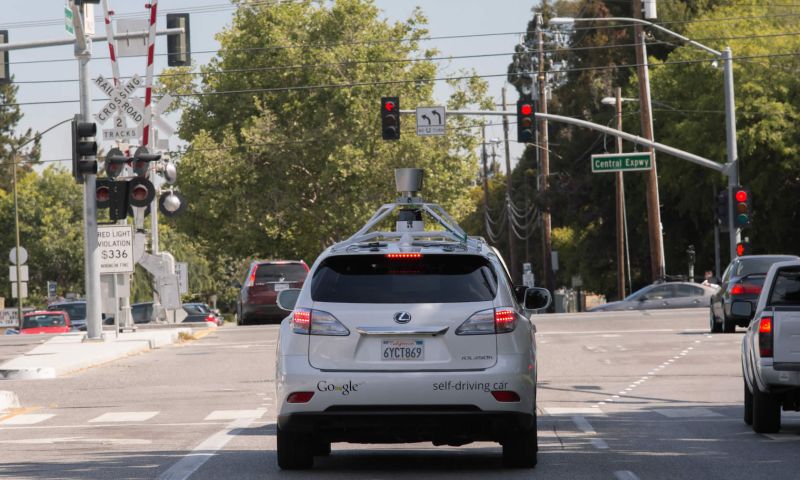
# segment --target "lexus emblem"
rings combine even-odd
[[[410,313],[403,311],[394,314],[394,321],[401,324],[405,324],[411,321],[411,317]]]

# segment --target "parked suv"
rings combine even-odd
[[[309,269],[304,261],[278,260],[280,261],[255,261],[251,263],[248,272],[237,301],[237,325],[243,325],[255,321],[279,321],[286,316],[286,312],[279,309],[276,303],[277,293],[285,289],[302,287]]]
[[[281,469],[310,468],[315,456],[329,454],[332,442],[379,443],[431,442],[435,445],[459,446],[476,441],[500,442],[505,465],[513,467],[534,467],[537,462],[537,443],[535,329],[529,314],[550,304],[550,294],[545,289],[514,287],[500,254],[479,237],[470,237],[438,206],[410,196],[402,202],[384,205],[360,231],[344,242],[329,247],[316,260],[302,289],[282,290],[277,298],[281,308],[293,311],[280,327],[276,372],[277,432],[277,460]],[[372,231],[398,209],[397,231]],[[442,226],[441,230],[425,230],[421,214],[426,213]],[[419,191],[412,186],[399,191]]]
[[[69,318],[72,330],[87,331],[86,320],[86,300],[75,300],[73,301],[64,301],[53,303],[47,306],[47,311],[63,311],[67,313]]]

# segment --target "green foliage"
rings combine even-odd
[[[472,209],[467,197],[476,169],[474,120],[450,118],[447,137],[416,137],[411,118],[403,117],[402,139],[396,143],[380,140],[379,97],[399,94],[403,110],[431,104],[436,68],[432,61],[408,62],[407,58],[432,56],[435,52],[419,50],[418,39],[426,34],[424,17],[418,10],[406,22],[390,24],[378,18],[378,9],[367,0],[341,0],[330,3],[306,1],[265,5],[240,2],[231,27],[217,35],[221,45],[219,56],[202,68],[204,95],[185,109],[179,133],[192,144],[181,160],[179,187],[189,200],[188,212],[178,220],[178,229],[189,237],[201,240],[213,258],[225,253],[237,258],[301,258],[310,263],[323,248],[352,234],[379,205],[394,198],[393,168],[415,166],[426,169],[425,198],[441,203],[459,219]],[[452,84],[458,92],[448,101],[448,108],[491,108],[485,83],[474,77]],[[352,85],[347,87],[306,88],[326,85]],[[178,87],[179,77],[171,77],[170,86]],[[222,92],[274,89],[232,94]]]
[[[21,107],[15,106],[18,87],[12,83],[10,84],[0,84],[0,123],[0,189],[11,192],[13,177],[11,168],[14,163],[18,164],[17,169],[19,173],[31,171],[31,164],[38,160],[40,152],[38,138],[28,149],[21,149],[21,145],[25,144],[33,137],[32,130],[28,129],[23,135],[15,135],[14,131],[22,116]]]

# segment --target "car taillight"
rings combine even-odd
[[[216,318],[212,315],[208,315],[205,317],[205,321],[208,322],[210,322],[216,324]]]
[[[417,260],[421,259],[423,255],[420,253],[415,253],[390,253],[385,255],[386,258],[392,260],[404,259],[409,260]]]
[[[299,334],[314,335],[337,336],[346,336],[350,334],[350,331],[330,313],[318,310],[298,308],[293,311],[291,325],[294,332]]]
[[[520,398],[518,394],[514,391],[500,390],[495,390],[490,392],[498,402],[519,402]]]
[[[314,395],[314,392],[305,391],[303,392],[294,392],[288,395],[287,399],[287,403],[306,403],[310,401]]]
[[[254,285],[256,277],[256,273],[257,267],[254,267],[252,270],[247,282],[247,285],[250,286]]]
[[[494,308],[476,312],[471,316],[456,329],[456,335],[477,335],[499,333],[505,333],[513,331],[516,325],[516,314],[514,310],[509,308]]]
[[[744,284],[734,284],[731,289],[731,295],[745,295],[747,294],[760,295],[762,289],[760,285]]]
[[[773,357],[773,317],[765,316],[759,320],[758,340],[759,344],[760,355],[762,358],[767,357]]]

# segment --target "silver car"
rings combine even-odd
[[[633,293],[621,301],[612,302],[597,306],[588,311],[592,312],[664,309],[706,307],[710,306],[710,299],[718,287],[688,282],[666,282],[649,285]]]

